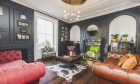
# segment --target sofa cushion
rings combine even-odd
[[[130,57],[127,55],[123,55],[120,59],[118,63],[118,66],[120,66]]]
[[[137,61],[135,56],[130,56],[129,54],[129,58],[122,64],[122,68],[125,69],[129,69],[130,70],[134,68],[137,64]]]

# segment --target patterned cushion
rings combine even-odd
[[[22,56],[21,51],[16,51],[12,50],[14,51],[0,51],[0,64],[2,63],[13,62],[11,61],[21,60],[22,58]]]

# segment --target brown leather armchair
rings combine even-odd
[[[92,69],[93,73],[97,75],[96,80],[96,84],[140,84],[140,55],[136,54],[135,55],[138,63],[134,70],[128,70],[122,69],[122,68],[117,66],[117,65],[119,61],[119,59],[117,58],[107,58],[104,62],[100,63],[94,63],[93,67]]]

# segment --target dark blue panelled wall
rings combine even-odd
[[[84,39],[88,39],[88,36],[86,30],[88,26],[93,24],[98,26],[100,34],[104,36],[105,36],[105,38],[108,44],[109,34],[109,26],[111,21],[115,18],[121,15],[130,15],[134,17],[136,19],[137,23],[137,27],[136,40],[136,47],[138,52],[140,52],[139,47],[140,49],[140,7],[136,7],[128,9],[113,13],[97,17],[81,21],[73,23],[70,24],[72,28],[73,25],[78,25],[81,29],[81,40],[84,38]],[[81,42],[81,46],[83,45],[82,40]],[[81,49],[83,52],[83,47],[81,47]]]
[[[10,1],[8,0],[0,0],[0,6],[2,6],[3,10],[3,15],[0,16],[0,29],[5,29],[5,31],[0,31],[1,38],[0,41],[0,50],[12,50],[10,49],[22,50],[23,52],[23,59],[28,62],[32,62],[34,59],[34,35],[33,37],[34,31],[33,33],[34,29],[34,10],[31,9],[26,7]],[[26,34],[30,36],[30,39],[28,40],[18,40],[17,38],[17,34],[20,33],[20,28],[25,28],[23,27],[19,27],[17,24],[18,21],[23,21],[19,19],[20,15],[21,14],[22,14],[26,15],[27,19],[26,22],[28,22],[29,26],[27,28],[27,32]]]

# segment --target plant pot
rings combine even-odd
[[[112,42],[118,42],[118,39],[111,39]]]

